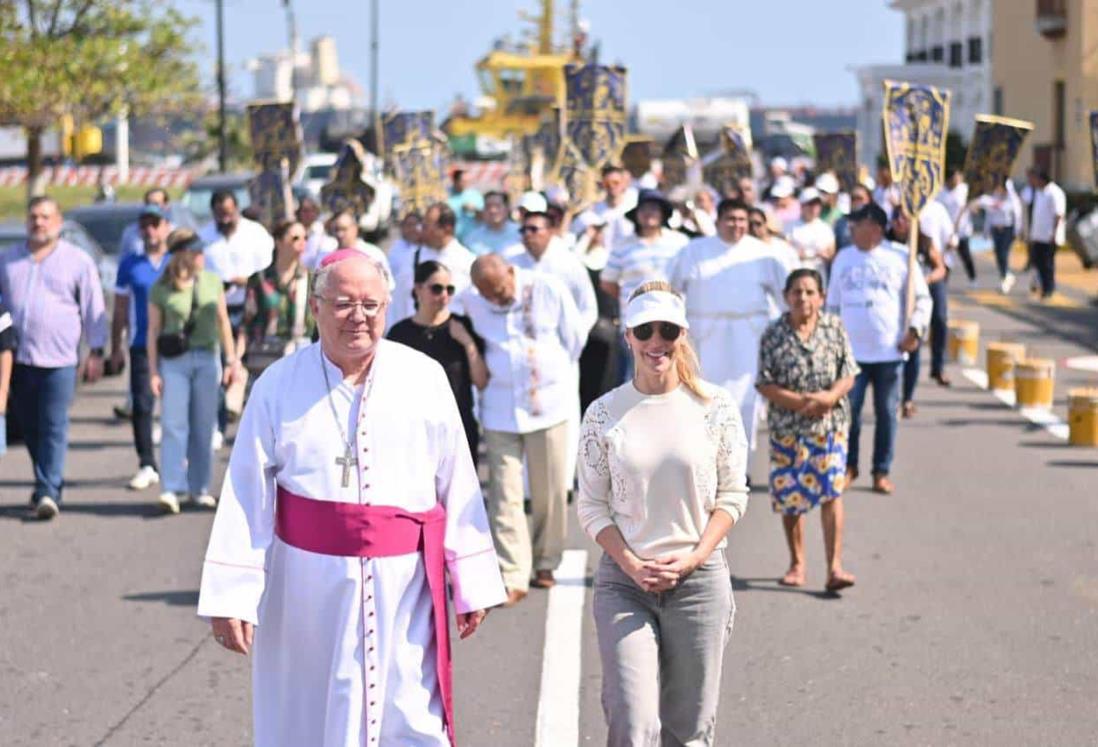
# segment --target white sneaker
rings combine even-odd
[[[162,437],[162,430],[161,425],[158,423],[153,425],[152,432],[152,440],[154,445],[160,445]]]
[[[215,430],[212,440],[212,447],[214,451],[219,451],[223,447],[224,443],[224,436],[222,432],[218,430]]]
[[[161,493],[158,499],[158,505],[165,513],[172,514],[180,514],[180,508],[177,496],[172,492],[166,491]]]
[[[216,499],[211,495],[207,493],[190,497],[190,503],[196,507],[206,509],[214,509],[217,505]]]
[[[139,470],[128,483],[128,488],[132,490],[143,490],[154,484],[159,483],[159,476],[156,470],[150,466],[142,466]]]
[[[47,521],[52,519],[59,514],[59,508],[56,502],[50,496],[42,496],[38,501],[36,505],[35,512],[36,517],[40,520]]]
[[[969,279],[968,282],[968,289],[973,290],[977,289],[979,286],[977,279]]]
[[[1000,286],[1001,293],[1005,295],[1009,294],[1016,282],[1016,276],[1012,273],[1008,272],[1003,279]]]

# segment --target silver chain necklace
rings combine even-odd
[[[342,469],[341,480],[341,486],[345,488],[349,487],[350,474],[351,468],[358,466],[358,461],[334,403],[329,375],[325,363],[323,351],[321,351],[320,361],[325,383],[327,399],[334,419],[345,447],[344,455],[335,457],[335,464]],[[371,364],[371,370],[367,378],[367,383],[361,407],[365,407],[374,381],[374,373],[373,366],[376,361],[376,352],[375,359]]]

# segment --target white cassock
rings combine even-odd
[[[716,236],[695,239],[685,246],[671,263],[668,274],[671,285],[684,294],[690,336],[697,348],[704,379],[727,389],[738,404],[751,448],[755,446],[756,425],[761,403],[755,386],[761,337],[768,324],[784,307],[782,292],[790,268],[771,248],[757,239],[747,236],[732,246]]]
[[[412,512],[425,512],[441,504],[446,510],[444,555],[454,609],[465,613],[494,606],[506,599],[479,485],[458,411],[442,367],[428,357],[397,343],[380,340],[367,382],[359,387],[343,382],[341,373],[314,343],[271,365],[256,382],[241,419],[222,492],[203,569],[198,611],[200,616],[237,618],[257,624],[252,656],[255,744],[324,747],[391,745],[448,745],[437,668],[433,606],[420,553],[364,558],[310,552],[285,543],[275,531],[277,489],[318,501],[397,507]],[[340,429],[350,437],[357,463],[345,488],[337,459],[345,456]],[[328,398],[323,370],[328,372],[335,412]]]
[[[511,264],[517,267],[555,276],[565,284],[575,302],[581,322],[581,339],[586,340],[598,317],[597,299],[588,271],[580,259],[561,242],[552,240],[540,259],[535,259],[520,242],[503,251],[502,256]],[[568,420],[568,447],[565,468],[565,482],[570,486],[575,474],[580,432],[579,365],[578,359],[573,366],[575,402]]]

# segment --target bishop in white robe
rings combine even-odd
[[[377,265],[357,251],[342,250],[328,257],[318,273],[313,304],[321,339],[272,365],[256,382],[239,426],[203,568],[198,613],[212,619],[215,636],[224,647],[252,655],[254,736],[256,745],[307,745],[319,747],[452,745],[454,732],[446,607],[451,596],[462,638],[474,632],[488,609],[506,599],[481,493],[457,406],[442,368],[430,358],[397,343],[381,339],[388,291]]]
[[[699,355],[703,378],[728,390],[738,405],[751,448],[755,448],[757,424],[762,405],[755,387],[761,337],[767,326],[784,309],[783,292],[785,280],[791,268],[764,243],[748,234],[748,215],[746,206],[737,201],[725,200],[718,209],[717,236],[695,239],[685,246],[671,263],[668,274],[671,285],[684,295],[691,336]]]

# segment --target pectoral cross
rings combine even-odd
[[[354,455],[354,451],[350,444],[347,444],[344,456],[335,458],[336,464],[342,468],[341,486],[346,489],[349,485],[351,467],[357,467],[357,459]]]

